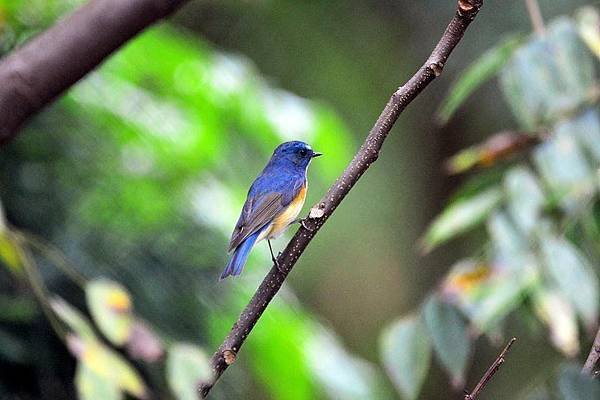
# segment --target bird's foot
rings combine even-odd
[[[284,274],[285,276],[285,272],[282,268],[280,264],[277,259],[278,258],[273,257],[272,260],[274,265],[280,273]],[[278,257],[282,254],[280,251],[277,257]]]
[[[280,252],[279,251],[277,257],[275,257],[270,241],[271,240],[267,240],[268,242],[270,252],[272,259],[272,261],[274,265],[278,270],[280,272],[283,274],[285,274],[283,270],[281,268],[279,263],[277,259],[282,253]]]

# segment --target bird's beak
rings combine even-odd
[[[314,158],[318,157],[323,155],[323,153],[315,152],[314,152],[311,157]]]

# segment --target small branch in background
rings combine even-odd
[[[287,276],[313,238],[365,172],[377,159],[387,136],[401,113],[433,80],[441,74],[451,53],[463,37],[469,25],[475,18],[483,5],[484,0],[458,0],[456,12],[438,43],[425,63],[406,83],[395,91],[360,148],[342,174],[318,203],[310,211],[309,215],[284,250],[277,258],[278,267],[274,266],[262,282],[256,292],[231,329],[227,336],[212,357],[211,362],[213,376],[211,382],[200,382],[200,395],[205,398],[212,387],[227,368],[236,360],[239,350],[270,302],[278,292]]]
[[[510,350],[513,344],[517,339],[513,337],[508,343],[503,350],[499,355],[494,362],[488,369],[470,394],[465,394],[464,400],[476,400],[481,393],[489,382],[500,368],[505,361],[506,356]]]
[[[20,240],[35,249],[70,279],[74,283],[84,290],[87,282],[87,280],[65,256],[59,249],[44,239],[28,232],[18,232]]]
[[[67,17],[5,57],[0,61],[0,145],[16,136],[21,126],[29,119],[67,89],[100,64],[113,52],[145,28],[176,11],[186,0],[91,0]]]
[[[529,16],[534,30],[537,34],[541,36],[545,34],[545,26],[544,22],[539,5],[537,0],[525,0]]]
[[[445,161],[444,166],[445,172],[451,175],[463,173],[476,168],[488,168],[499,162],[532,150],[537,145],[551,137],[551,127],[563,121],[571,120],[579,114],[590,107],[597,105],[600,98],[600,87],[596,85],[588,91],[586,96],[582,101],[558,111],[550,118],[542,123],[540,129],[534,132],[504,131],[496,133],[480,144],[472,146],[459,152]]]
[[[582,373],[587,375],[594,376],[594,368],[597,366],[600,359],[600,328],[599,328],[587,358],[582,369]]]

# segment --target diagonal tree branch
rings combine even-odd
[[[188,0],[91,0],[72,14],[0,61],[0,145],[16,135],[20,127],[31,117],[102,62],[107,57],[130,39],[148,26],[169,15]]]
[[[582,373],[587,375],[594,376],[594,369],[600,361],[600,328],[599,328],[596,335],[593,343],[587,358],[582,369]]]
[[[431,82],[440,75],[452,51],[462,38],[468,26],[476,16],[483,4],[483,0],[458,0],[456,12],[439,42],[423,66],[411,77],[409,81],[394,92],[363,144],[345,170],[320,201],[311,209],[310,213],[278,259],[279,268],[274,266],[267,275],[223,342],[213,356],[211,360],[213,372],[212,382],[201,382],[199,390],[202,397],[206,396],[212,387],[229,365],[235,361],[236,356],[245,340],[270,302],[279,290],[290,271],[318,231],[332,214],[359,179],[377,158],[385,140],[400,114],[423,90]]]

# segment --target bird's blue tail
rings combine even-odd
[[[240,275],[246,262],[250,252],[258,237],[262,232],[264,228],[251,235],[242,242],[234,251],[233,255],[229,261],[226,267],[220,277],[221,280],[229,276],[236,276]]]

